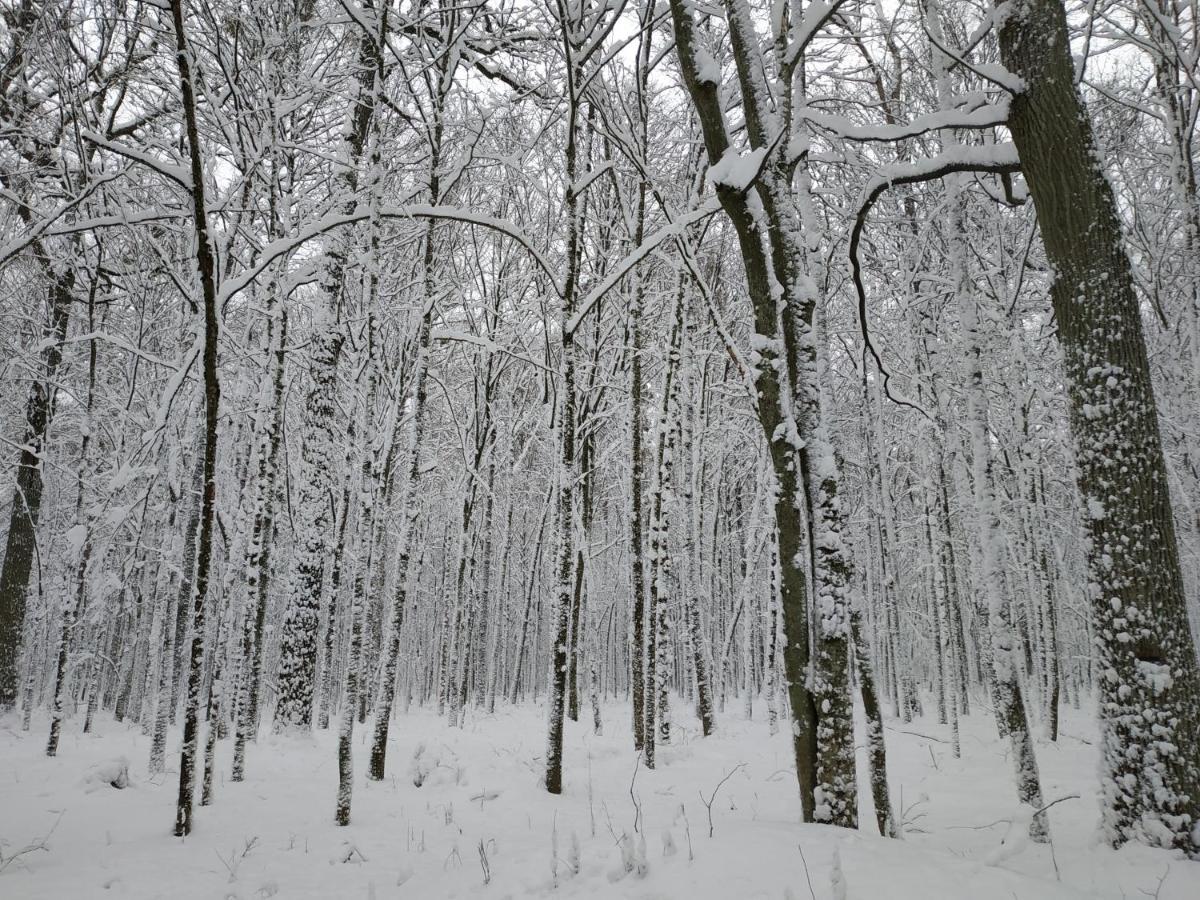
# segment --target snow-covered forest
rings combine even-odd
[[[1200,895],[1200,284],[1200,10],[1187,0],[1,0],[0,38],[0,897],[27,898],[653,897],[657,898],[1194,898]]]

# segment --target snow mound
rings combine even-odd
[[[103,761],[92,766],[85,774],[82,781],[85,792],[90,793],[104,787],[108,787],[120,790],[129,787],[132,783],[129,772],[129,760],[123,755]]]
[[[419,788],[427,783],[432,785],[463,784],[465,780],[463,767],[454,751],[446,745],[441,743],[431,744],[421,741],[415,749],[409,767],[409,772],[413,785]]]

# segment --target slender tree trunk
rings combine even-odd
[[[277,311],[278,321],[272,320],[270,327],[274,346],[267,356],[272,378],[270,423],[261,436],[257,457],[258,465],[255,481],[254,519],[245,562],[247,611],[243,620],[242,649],[243,664],[239,690],[238,715],[235,732],[231,781],[238,782],[244,779],[246,742],[256,738],[259,726],[262,674],[267,635],[267,611],[271,571],[274,521],[273,506],[275,497],[279,454],[282,441],[285,352],[289,316],[281,297]],[[274,297],[273,286],[269,297]]]
[[[697,391],[694,374],[696,355],[694,341],[695,322],[693,318],[688,333],[687,396],[690,407],[686,414],[681,414],[682,431],[680,443],[685,452],[690,450],[690,471],[680,479],[683,486],[682,506],[687,518],[683,556],[688,571],[683,602],[688,640],[695,677],[697,711],[703,736],[711,736],[714,726],[709,652],[702,622],[700,593],[704,582],[700,563],[704,554],[702,511],[699,495],[704,487],[701,463],[701,442],[696,439],[696,423],[700,420],[704,397],[693,399]],[[704,607],[711,608],[711,597],[705,597]],[[698,390],[703,393],[703,382]]]
[[[869,764],[871,787],[877,825],[881,837],[902,838],[891,803],[887,777],[886,747],[883,730],[883,721],[870,654],[862,628],[858,611],[851,613],[851,627],[860,696],[862,701],[866,726],[867,752]]]
[[[629,418],[630,460],[630,522],[629,527],[631,587],[630,690],[635,750],[643,749],[645,739],[646,607],[646,588],[643,527],[644,521],[643,381],[642,368],[644,345],[642,321],[645,286],[643,276],[635,270],[629,309],[630,333],[630,395]],[[640,7],[641,15],[637,60],[638,140],[642,148],[648,147],[648,92],[649,64],[653,31],[645,19],[652,10],[644,4]],[[639,180],[635,210],[634,243],[639,247],[645,238],[646,204],[646,184]]]
[[[558,539],[555,564],[556,592],[552,614],[552,640],[549,679],[548,726],[545,785],[550,794],[562,793],[562,760],[569,644],[569,615],[573,588],[572,579],[575,550],[573,512],[577,471],[576,436],[575,334],[570,322],[575,313],[575,302],[580,274],[582,229],[576,185],[578,177],[578,121],[580,100],[575,93],[583,73],[574,61],[576,23],[564,28],[564,43],[568,57],[568,90],[566,168],[566,277],[562,309],[562,380],[559,422],[559,455],[557,471],[557,517]]]
[[[175,827],[176,837],[188,836],[192,828],[193,774],[198,746],[199,709],[204,655],[204,617],[210,570],[216,495],[216,464],[218,431],[219,387],[217,363],[218,318],[215,263],[208,232],[202,147],[200,145],[193,85],[192,56],[185,37],[182,0],[171,0],[170,5],[174,29],[185,132],[189,150],[192,208],[195,244],[195,257],[203,302],[202,365],[205,406],[205,426],[203,450],[203,491],[201,505],[193,612],[193,628],[185,719],[180,764],[179,796]]]
[[[668,678],[670,632],[668,622],[668,609],[675,568],[669,547],[670,513],[674,500],[674,482],[677,433],[671,422],[672,411],[677,408],[683,332],[683,286],[681,282],[674,300],[661,403],[656,425],[656,460],[650,526],[651,579],[650,588],[652,618],[647,657],[645,744],[644,752],[647,768],[655,768],[656,741],[669,742],[670,724],[665,715]]]

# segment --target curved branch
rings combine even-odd
[[[883,379],[883,389],[886,396],[895,404],[913,408],[925,414],[924,410],[914,404],[895,397],[889,387],[890,375],[870,337],[867,321],[866,297],[858,251],[867,216],[878,198],[891,187],[937,180],[953,174],[969,172],[982,172],[1009,175],[1020,171],[1020,163],[1014,146],[1009,143],[982,147],[961,146],[919,163],[894,166],[869,181],[855,216],[855,221],[850,234],[848,252],[851,268],[851,275],[858,301],[857,306],[861,335]]]
[[[221,288],[221,309],[234,297],[249,286],[272,262],[336,228],[366,220],[372,216],[397,219],[433,218],[459,221],[488,228],[508,236],[525,249],[546,275],[557,294],[561,297],[563,289],[551,263],[517,225],[506,220],[475,213],[459,207],[423,204],[386,205],[373,210],[369,205],[361,205],[348,213],[329,213],[292,235],[264,246],[255,264],[237,276],[226,281]]]

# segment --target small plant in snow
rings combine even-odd
[[[551,869],[552,883],[554,887],[558,887],[558,846],[557,819],[556,816],[552,824],[551,845]]]
[[[617,882],[635,871],[639,878],[645,875],[647,869],[645,862],[645,847],[644,838],[640,838],[639,845],[635,845],[634,841],[627,832],[623,832],[618,841],[620,853],[620,864],[609,872],[607,876],[610,882]]]
[[[570,876],[578,875],[581,869],[581,854],[579,840],[576,832],[572,831],[570,845],[568,849],[567,864],[567,870]]]
[[[633,872],[636,877],[643,878],[647,875],[649,870],[647,858],[645,837],[644,833],[639,835],[634,854],[633,861]]]
[[[921,808],[930,801],[927,794],[921,793],[917,800],[905,807],[903,797],[901,793],[901,802],[900,823],[901,833],[925,833],[924,829],[919,826],[919,822],[925,817],[926,811]]]
[[[621,861],[623,869],[625,874],[631,873],[634,868],[634,863],[635,855],[633,842],[627,833],[623,833],[620,841]]]
[[[219,851],[215,851],[229,875],[228,882],[232,883],[236,881],[239,868],[242,863],[249,854],[258,844],[258,837],[254,836],[245,840],[241,850],[231,850],[228,857],[222,856]]]
[[[677,848],[672,833],[668,828],[663,828],[661,836],[663,851],[663,858],[674,856],[677,852]]]
[[[688,847],[688,861],[694,861],[694,855],[690,832],[690,824],[687,817],[685,806],[681,802],[676,818],[676,823],[681,818],[683,818],[685,835]]]
[[[439,783],[463,784],[464,780],[464,770],[453,751],[444,745],[430,747],[424,742],[420,742],[415,749],[409,765],[409,773],[414,787],[421,787],[432,779]]]
[[[718,793],[721,788],[736,772],[745,767],[746,763],[740,763],[729,771],[717,784],[707,799],[700,792],[700,797],[706,808],[708,816],[709,832],[709,838],[713,837],[714,830],[712,814],[712,807]]]
[[[424,742],[419,742],[414,750],[410,765],[410,773],[413,785],[419,788],[423,785],[430,771],[427,760],[426,753],[426,746]]]
[[[490,862],[487,845],[481,838],[477,848],[480,860],[480,863],[483,875],[483,881],[485,886],[490,883]]]
[[[339,861],[344,864],[349,863],[359,863],[366,862],[367,858],[361,852],[356,845],[349,841],[344,841],[342,845],[342,851],[339,856]]]
[[[1029,827],[1033,819],[1033,810],[1027,806],[1021,805],[1006,822],[1008,826],[999,844],[986,856],[984,861],[986,865],[994,866],[1021,853],[1029,843]]]
[[[842,869],[839,849],[835,846],[833,854],[831,868],[831,897],[835,900],[846,900],[847,894],[847,890],[846,883]]]

